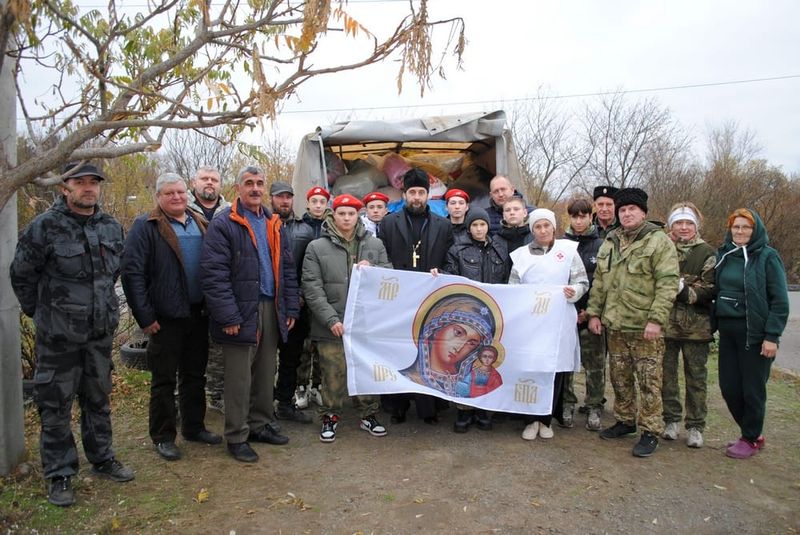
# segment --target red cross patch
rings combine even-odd
[[[561,262],[562,262],[566,259],[566,255],[562,252],[560,251],[556,253],[555,257],[556,261]]]

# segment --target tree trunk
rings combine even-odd
[[[0,211],[0,475],[8,475],[22,459],[24,452],[24,436],[20,336],[19,306],[11,287],[9,269],[15,250],[17,239],[17,202],[15,194]],[[13,58],[6,57],[0,70],[0,142],[7,161],[6,168],[16,164],[16,94],[13,79]],[[4,13],[6,1],[0,0],[0,6]]]

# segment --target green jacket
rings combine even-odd
[[[733,243],[730,229],[726,234],[723,244],[717,251],[716,281],[718,293],[714,309],[714,319],[725,318],[746,320],[747,342],[751,345],[759,344],[766,340],[777,343],[787,323],[789,311],[789,303],[785,269],[780,256],[777,251],[768,245],[768,234],[759,215],[752,210],[756,223],[751,239],[744,248],[738,247]]]
[[[338,322],[343,322],[352,266],[362,260],[368,260],[371,266],[392,268],[382,241],[368,233],[362,222],[358,220],[353,240],[349,243],[344,240],[338,232],[333,222],[333,215],[329,214],[323,224],[321,236],[308,245],[303,262],[302,275],[302,286],[304,298],[312,316],[310,336],[312,340],[338,340],[329,329]]]
[[[680,276],[684,283],[684,287],[677,295],[671,312],[666,334],[666,338],[675,340],[708,342],[713,339],[710,319],[711,307],[714,297],[715,267],[716,261],[715,250],[697,235],[693,240],[686,242],[679,242],[675,244],[678,256]]]
[[[588,317],[599,317],[607,329],[622,331],[643,331],[648,321],[666,327],[679,284],[679,270],[675,247],[659,225],[646,221],[631,244],[621,251],[620,244],[621,227],[613,230],[606,238],[598,253],[597,264],[587,310]]]

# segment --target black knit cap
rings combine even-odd
[[[637,188],[622,188],[613,197],[616,214],[622,206],[629,205],[636,205],[646,213],[648,212],[647,202],[648,200],[648,195],[644,190]]]
[[[467,230],[473,222],[477,220],[483,220],[490,224],[490,219],[488,214],[486,210],[482,208],[472,206],[468,211],[466,215],[465,222]]]
[[[613,186],[607,185],[599,185],[594,188],[593,193],[593,200],[597,200],[599,197],[603,197],[614,198],[619,189]]]
[[[406,191],[413,187],[423,187],[427,191],[429,191],[430,186],[428,174],[420,168],[415,167],[407,171],[403,176],[403,190]]]

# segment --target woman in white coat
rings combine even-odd
[[[547,209],[537,209],[529,214],[529,223],[534,240],[530,244],[520,247],[511,253],[512,267],[508,284],[536,284],[563,285],[563,294],[569,303],[577,302],[589,288],[589,281],[582,261],[577,251],[577,242],[561,239],[555,240],[556,220],[555,213]],[[553,438],[552,421],[553,414],[561,415],[562,391],[564,379],[567,373],[580,370],[580,354],[577,330],[577,313],[574,306],[564,307],[563,334],[559,348],[553,393],[553,401],[550,414],[544,415],[528,416],[522,438],[526,440],[533,440],[538,436],[544,439]]]

